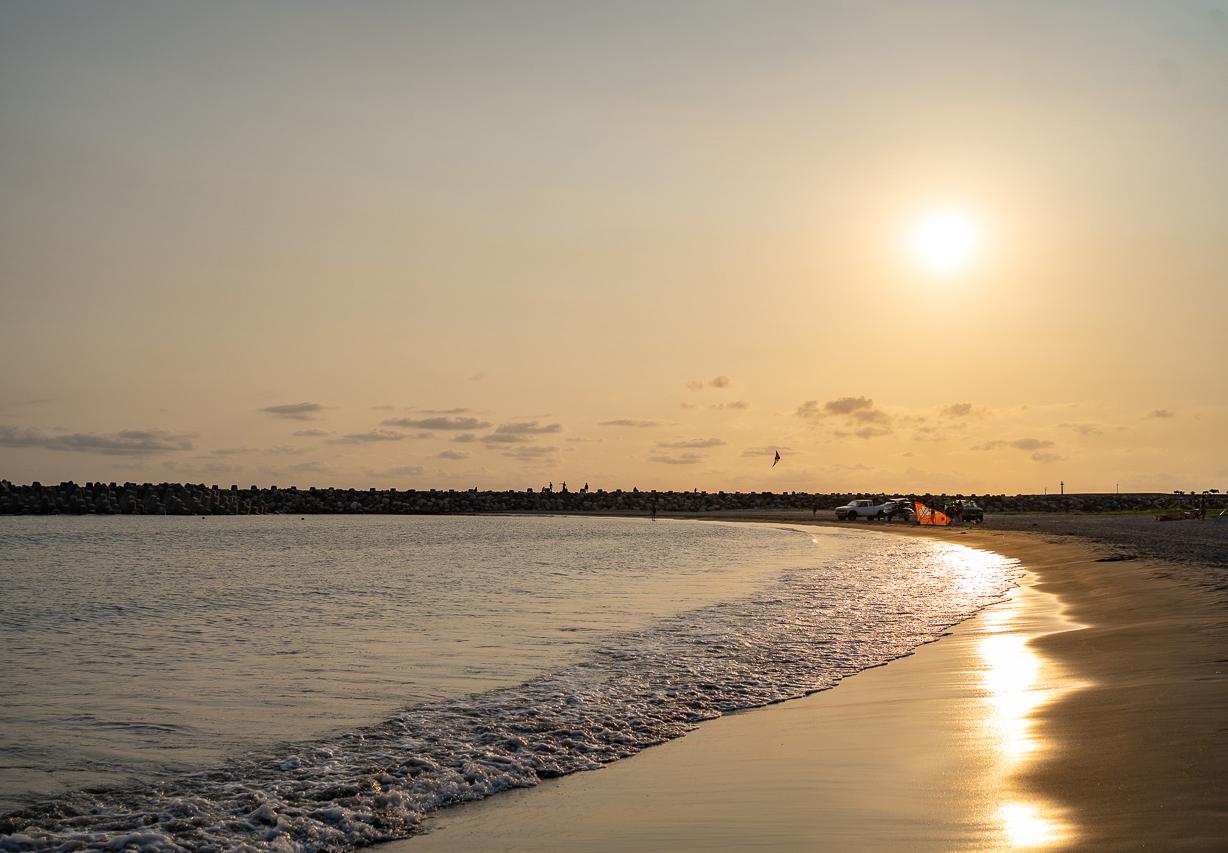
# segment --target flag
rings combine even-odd
[[[935,525],[946,526],[951,524],[951,518],[942,512],[931,508],[917,500],[915,503],[916,518],[918,523],[924,525]]]
[[[774,460],[771,467],[775,467],[777,463],[781,460],[781,457],[779,451],[775,452]]]

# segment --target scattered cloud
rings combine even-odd
[[[519,433],[502,433],[496,432],[482,437],[477,440],[487,444],[519,444],[532,442],[531,438]]]
[[[688,402],[683,402],[680,404],[680,408],[687,409],[692,409],[696,408],[696,404]]]
[[[1031,455],[1032,460],[1038,463],[1045,464],[1055,463],[1064,460],[1065,457],[1053,453],[1045,452],[1036,452]]]
[[[473,433],[466,432],[455,436],[452,440],[455,443],[470,443],[475,442],[478,440],[477,436]]]
[[[862,396],[855,397],[847,396],[828,401],[823,406],[823,413],[831,415],[849,415],[861,411],[873,410],[873,399]]]
[[[1026,451],[1034,451],[1054,446],[1054,441],[1026,437],[1013,440],[994,440],[973,446],[972,450],[986,451],[1004,448],[1011,448]]]
[[[433,430],[452,431],[484,429],[492,425],[488,422],[470,417],[433,416],[424,418],[398,418],[381,421],[381,426]]]
[[[313,420],[324,408],[321,404],[309,402],[303,402],[294,404],[281,404],[264,407],[259,411],[281,418],[296,420]]]
[[[518,446],[506,449],[503,453],[504,457],[524,462],[533,462],[544,461],[557,452],[558,448],[553,446]]]
[[[445,450],[437,454],[437,458],[449,460],[460,460],[467,459],[469,455],[466,451]]]
[[[561,432],[561,425],[557,423],[540,424],[537,420],[499,424],[496,430],[496,434],[513,435],[548,434]]]
[[[1162,419],[1167,419],[1175,417],[1175,413],[1166,409],[1155,409],[1148,414],[1147,418]]]
[[[726,445],[726,442],[718,438],[698,438],[694,439],[668,442],[658,442],[657,446],[661,448],[670,449],[689,449],[708,448]]]
[[[962,418],[967,417],[973,413],[972,403],[966,402],[949,405],[943,408],[940,413],[942,417],[953,418]]]
[[[334,439],[330,439],[328,443],[341,444],[367,444],[383,442],[400,441],[406,437],[402,434],[384,430],[373,430],[368,432],[358,433],[350,433]]]
[[[1095,424],[1081,423],[1060,423],[1059,428],[1067,429],[1085,437],[1093,437],[1103,435],[1103,429]]]
[[[875,407],[873,399],[862,396],[847,396],[825,402],[820,406],[817,400],[809,400],[802,403],[795,412],[798,417],[816,422],[826,418],[843,418],[846,424],[850,422],[864,425],[855,429],[834,430],[833,435],[841,438],[851,436],[867,439],[892,434],[892,417],[886,412]]]
[[[421,409],[421,413],[428,415],[457,415],[470,413],[471,409],[464,407],[456,407],[458,408],[440,409]]]
[[[370,409],[374,411],[390,411],[394,409],[394,406],[389,404],[371,405]]]
[[[292,433],[292,436],[299,437],[321,437],[333,434],[329,431],[314,429],[307,429],[297,430]]]
[[[694,391],[699,391],[706,387],[711,387],[721,389],[728,388],[733,384],[733,380],[729,376],[719,375],[708,381],[697,379],[690,380],[685,383],[685,387],[689,390]]]
[[[603,421],[598,424],[599,426],[612,427],[649,428],[661,426],[659,422],[651,420],[639,420],[622,418],[611,420]]]
[[[50,434],[39,430],[21,429],[9,426],[0,426],[0,446],[19,448],[41,448],[51,450],[96,453],[104,455],[136,456],[193,450],[195,434],[175,433],[159,430],[125,430],[109,434],[82,433]]]
[[[306,473],[319,473],[331,471],[331,468],[316,460],[310,460],[290,466],[288,470]]]
[[[715,410],[721,410],[725,409],[736,410],[744,410],[749,409],[749,403],[745,401],[739,400],[726,403],[711,404],[708,408]]]
[[[423,471],[422,466],[407,465],[391,468],[387,473],[394,476],[415,476],[420,475]]]
[[[684,465],[697,464],[703,462],[706,458],[704,455],[690,452],[686,452],[676,455],[656,455],[649,457],[650,461],[663,464],[676,465]]]
[[[470,375],[467,377],[469,381],[477,382],[481,381],[487,377],[487,373],[479,371]]]

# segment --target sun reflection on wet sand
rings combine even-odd
[[[1038,753],[1052,746],[1036,728],[1035,710],[1082,686],[1057,669],[1056,665],[1033,649],[1029,640],[1044,634],[1077,627],[1063,618],[1054,619],[1054,624],[1031,624],[1027,597],[1040,594],[1027,586],[1015,589],[1009,601],[981,613],[983,637],[978,644],[978,652],[984,666],[981,676],[988,710],[985,722],[998,749],[1001,775],[1006,778],[1016,772],[1024,761],[1035,760]],[[1054,804],[1024,796],[1024,792],[1012,791],[1008,785],[1005,790],[1009,795],[996,811],[996,819],[1001,828],[1004,846],[1022,848],[1040,847],[1071,842],[1076,832],[1062,808]]]

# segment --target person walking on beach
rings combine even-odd
[[[657,517],[657,506],[654,501],[651,505],[651,518],[655,521]]]

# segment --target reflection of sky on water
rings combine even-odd
[[[1023,587],[1007,603],[981,613],[986,636],[978,643],[978,652],[985,665],[982,676],[987,708],[985,723],[998,749],[1002,777],[1006,778],[1016,772],[1025,760],[1033,760],[1047,745],[1035,728],[1034,712],[1041,706],[1079,687],[1058,674],[1053,663],[1035,652],[1028,641],[1034,633],[1021,624],[1025,618],[1023,596],[1035,593]],[[1006,847],[1041,847],[1071,841],[1075,829],[1063,817],[1064,810],[1054,804],[1026,796],[1006,785],[1002,802],[995,812]]]

